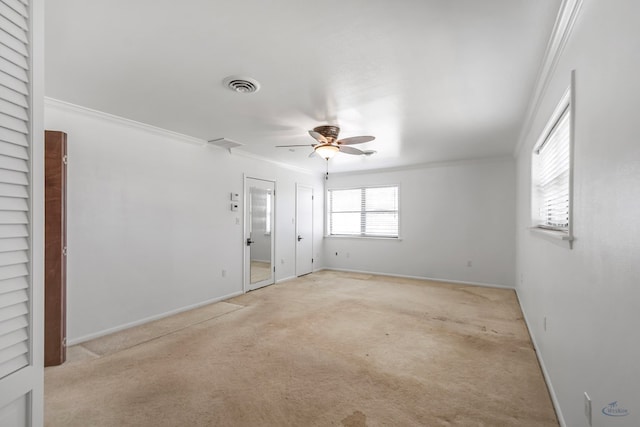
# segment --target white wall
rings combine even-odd
[[[545,94],[531,130],[518,156],[517,260],[518,294],[567,426],[587,426],[583,408],[583,393],[587,391],[592,399],[593,426],[640,426],[640,144],[638,140],[640,133],[640,33],[638,24],[640,2],[585,0],[580,14]],[[530,223],[530,176],[531,150],[553,109],[568,86],[571,69],[576,69],[574,223],[576,239],[573,250],[557,241],[548,240],[527,230]],[[612,418],[602,414],[603,406],[615,401],[630,413],[627,417]],[[547,331],[542,327],[545,315],[547,319]]]
[[[65,131],[68,135],[68,341],[73,343],[153,317],[242,292],[243,234],[242,201],[239,213],[230,211],[230,192],[243,193],[243,175],[277,180],[276,215],[276,281],[295,275],[295,183],[314,186],[317,195],[314,215],[322,216],[322,177],[288,169],[261,160],[230,154],[226,151],[189,138],[49,100],[45,110],[45,127],[49,129]],[[321,265],[321,226],[318,226],[314,253],[317,263]]]
[[[329,176],[326,188],[345,188],[357,186],[396,184],[400,185],[400,240],[325,237],[325,265],[330,268],[344,269],[506,286],[514,287],[515,239],[515,166],[512,158],[451,163],[397,171],[379,171],[371,173],[338,174]],[[472,267],[466,266],[470,260]]]

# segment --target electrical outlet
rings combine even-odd
[[[591,400],[587,393],[588,392],[584,392],[584,407],[585,417],[587,418],[589,427],[590,426],[592,426],[592,409]]]
[[[281,264],[285,264],[285,261],[283,257],[281,260]]]
[[[240,224],[240,218],[236,217],[235,220],[235,224],[238,225]]]
[[[348,251],[346,254],[346,258],[350,258],[350,254]]]

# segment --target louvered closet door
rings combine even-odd
[[[33,367],[32,342],[33,325],[31,320],[33,316],[30,298],[32,294],[30,272],[30,183],[31,177],[29,160],[31,136],[31,77],[30,8],[28,0],[0,0],[0,426],[27,425],[38,422],[39,416],[34,417],[32,406],[39,398],[33,394],[41,371]]]
[[[0,0],[2,57],[0,63],[0,248],[0,379],[29,364],[29,336],[28,313],[29,309],[28,228],[29,219],[28,186],[29,101],[28,30],[26,5],[19,0]]]

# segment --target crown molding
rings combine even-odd
[[[272,164],[278,167],[296,172],[302,173],[310,175],[316,175],[320,176],[325,174],[319,172],[297,166],[265,158],[238,148],[235,148],[231,154],[235,156],[243,157],[263,162]]]
[[[531,130],[532,126],[550,82],[565,46],[569,38],[584,0],[563,0],[547,46],[543,61],[540,68],[536,82],[535,89],[531,98],[513,155],[517,157],[523,145]]]
[[[402,166],[383,168],[357,170],[353,171],[330,172],[330,176],[343,176],[362,175],[380,173],[386,173],[407,171],[411,170],[428,169],[447,167],[478,165],[502,163],[513,163],[513,156],[508,155],[494,157],[478,158],[465,159],[446,161],[422,163]]]
[[[45,106],[62,110],[76,113],[93,118],[98,118],[116,124],[143,131],[149,132],[154,134],[179,140],[183,142],[200,145],[208,145],[206,140],[193,137],[136,121],[89,108],[53,98],[45,97]]]
[[[111,123],[128,127],[134,129],[152,133],[157,135],[174,139],[183,142],[209,147],[214,147],[216,150],[231,151],[224,148],[216,146],[203,139],[197,138],[140,122],[107,113],[53,98],[45,97],[45,106],[50,108],[77,113],[88,117],[101,119]],[[272,164],[282,168],[311,175],[316,174],[321,174],[307,169],[271,160],[259,156],[236,148],[230,153],[233,155],[244,157]]]
[[[230,150],[211,144],[206,140],[193,137],[136,121],[53,98],[45,97],[45,107],[77,113],[91,118],[95,118],[116,124],[170,138],[180,141],[221,150],[228,153]],[[336,176],[378,173],[453,166],[513,161],[511,156],[469,159],[439,162],[433,162],[394,167],[330,173]],[[235,148],[230,152],[231,156],[242,157],[270,164],[280,168],[304,174],[321,176],[325,173],[265,158],[239,148]]]

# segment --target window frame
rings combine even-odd
[[[400,184],[383,184],[379,185],[367,185],[343,187],[334,187],[326,189],[325,198],[325,237],[342,239],[343,238],[368,239],[394,240],[396,241],[401,240],[401,219],[400,215],[401,193],[401,188]],[[397,226],[398,231],[396,236],[372,235],[364,234],[362,218],[366,211],[362,211],[362,203],[361,205],[360,218],[361,234],[330,234],[331,230],[330,223],[331,219],[330,192],[333,191],[358,190],[365,190],[371,188],[396,188],[397,196],[397,208],[396,212],[398,221]]]
[[[557,105],[536,143],[533,147],[531,155],[531,225],[529,229],[541,235],[562,240],[568,242],[571,249],[574,238],[573,232],[574,226],[574,184],[574,158],[575,122],[575,69],[571,74],[570,84]],[[550,136],[556,129],[557,124],[563,119],[565,113],[569,113],[569,153],[568,160],[569,164],[568,179],[568,228],[558,228],[542,224],[539,212],[539,195],[536,189],[537,174],[539,167],[537,157]]]

